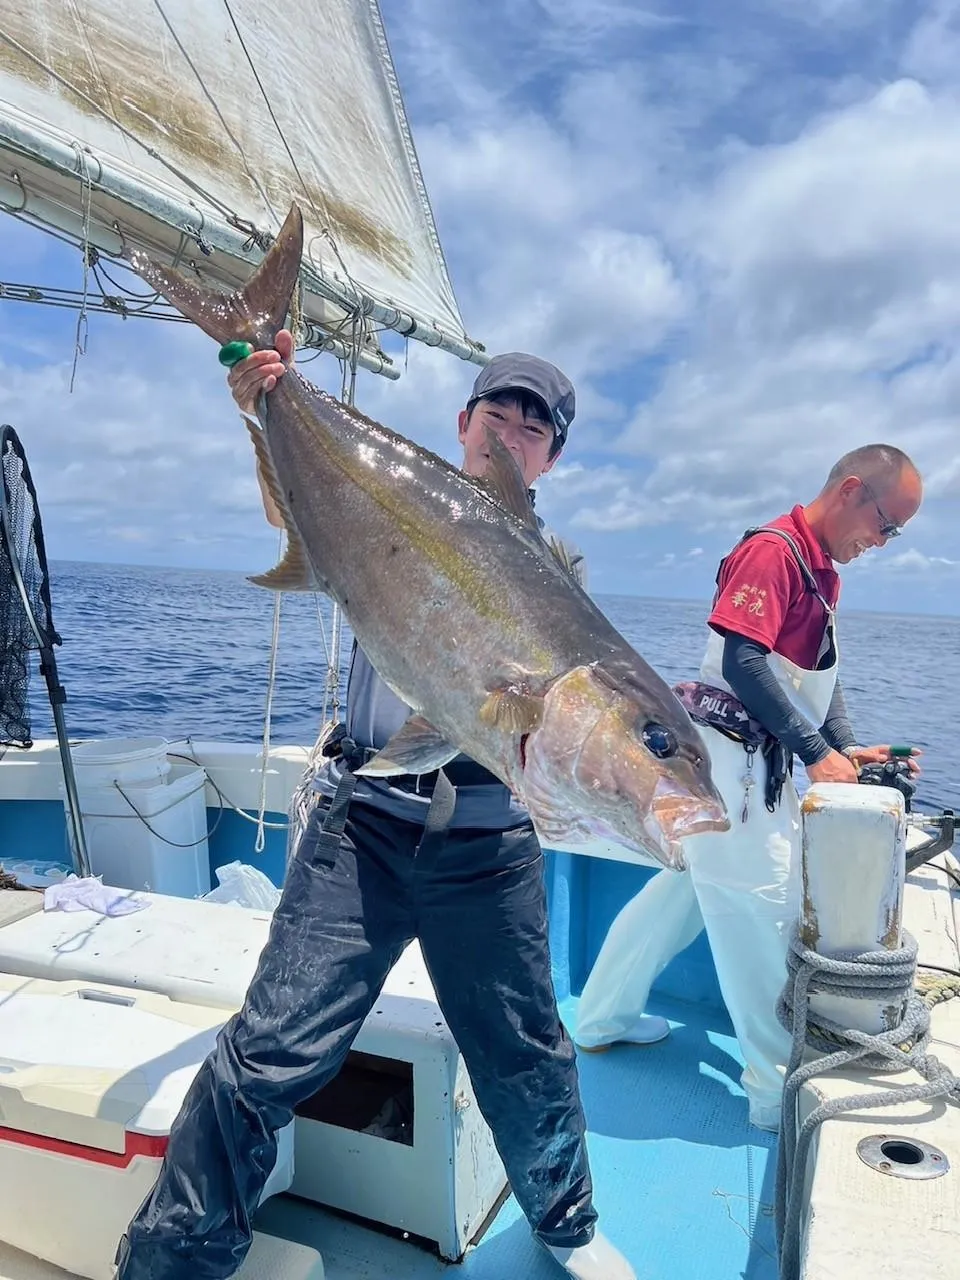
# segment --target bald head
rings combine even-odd
[[[922,494],[922,483],[918,470],[907,454],[894,446],[883,444],[869,444],[851,451],[843,456],[832,468],[824,486],[824,492],[852,476],[866,481],[874,490],[895,488],[907,475]]]
[[[810,507],[820,540],[831,557],[840,563],[846,563],[872,547],[885,545],[916,514],[922,499],[922,480],[914,463],[901,449],[888,444],[870,444],[848,452],[833,466],[818,497]]]

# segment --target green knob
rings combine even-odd
[[[221,365],[230,368],[250,356],[253,352],[253,347],[248,341],[230,341],[221,347],[218,354],[218,358]]]
[[[892,758],[910,758],[913,753],[913,747],[905,745],[891,745],[890,750],[890,754]]]

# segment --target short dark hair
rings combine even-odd
[[[868,444],[848,452],[830,470],[824,487],[829,488],[852,476],[858,477],[879,488],[887,488],[897,483],[906,470],[910,470],[919,476],[918,470],[907,454],[895,446],[884,444]]]
[[[470,401],[466,406],[468,420],[477,404],[488,403],[517,409],[524,419],[533,418],[542,423],[552,431],[553,437],[549,457],[553,459],[563,446],[563,441],[559,438],[544,401],[534,393],[524,388],[497,391]]]

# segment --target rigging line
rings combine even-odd
[[[139,294],[112,279],[100,263],[94,263],[93,268],[94,276],[104,298],[115,296],[122,298],[125,306],[131,313],[149,309],[158,304],[158,294]],[[110,294],[103,281],[114,289],[115,294]]]
[[[346,279],[356,294],[360,295],[362,291],[352,276],[343,258],[338,245],[329,227],[329,215],[321,215],[314,200],[313,195],[306,183],[272,106],[271,102],[236,21],[229,0],[222,0],[245,56],[259,88],[264,101],[282,144],[314,215],[325,237],[331,245]],[[308,256],[313,265],[312,253],[308,252]]]
[[[4,31],[0,29],[0,39],[82,101],[107,121],[125,137],[140,147],[143,151],[169,171],[188,187],[202,197],[227,218],[236,217],[236,213],[177,166],[163,157],[157,150],[145,142],[135,133],[124,125],[97,102]]]
[[[201,74],[185,48],[163,8],[160,0],[154,0],[155,6],[177,47],[193,73],[204,95],[213,109],[226,133],[237,150],[248,177],[256,189],[272,217],[279,223],[278,216],[266,192],[249,165],[242,146],[228,124],[213,96],[208,89]]]
[[[317,222],[320,226],[323,234],[331,245],[337,260],[349,285],[358,298],[363,292],[352,276],[329,226],[329,215],[321,215],[312,193],[305,180],[275,112],[265,87],[235,17],[229,0],[223,0],[224,6],[239,43],[262,96],[265,105],[295,174]],[[359,305],[355,304],[352,310],[356,318],[362,315]],[[356,376],[357,351],[352,360],[354,381]],[[312,252],[308,252],[308,257],[315,270]],[[352,329],[356,334],[356,319]],[[318,274],[323,280],[323,273],[321,269]]]
[[[456,311],[459,316],[460,309],[444,252],[412,133],[410,128],[395,66],[378,0],[367,0],[370,18],[381,55],[381,65],[394,102],[399,130],[411,167],[413,181],[418,193],[427,224],[429,236]]]
[[[0,282],[0,302],[15,302],[49,306],[60,309],[78,310],[83,305],[79,291],[58,291],[61,296],[43,296],[43,291],[32,287]],[[142,318],[179,323],[190,323],[181,316],[147,308],[128,307],[122,299],[114,299],[110,294],[100,298],[87,298],[86,311],[128,318]]]
[[[79,357],[86,354],[87,340],[89,332],[87,310],[90,267],[90,244],[89,240],[92,187],[87,158],[78,141],[74,143],[81,171],[82,211],[81,236],[81,253],[83,264],[83,287],[75,334],[75,344],[69,390],[69,394],[73,392]]]
[[[263,84],[232,11],[229,0],[223,0],[226,11],[268,111],[296,175],[318,222],[323,222],[314,202],[311,192],[307,186],[285,137]],[[159,0],[154,1],[159,4]]]

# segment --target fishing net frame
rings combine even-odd
[[[32,744],[28,694],[31,651],[39,654],[40,671],[45,680],[55,726],[64,779],[65,805],[74,863],[79,876],[90,876],[90,865],[63,711],[67,695],[60,679],[53,647],[63,643],[53,624],[48,566],[37,495],[24,450],[15,429],[6,423],[0,429],[0,607],[0,743],[28,749]]]

